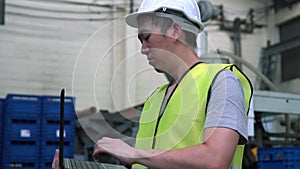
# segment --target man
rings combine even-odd
[[[252,87],[248,79],[234,65],[222,65],[204,64],[197,56],[195,51],[197,34],[203,30],[199,9],[195,0],[144,0],[136,13],[131,14],[126,17],[127,24],[138,29],[138,37],[142,45],[141,53],[147,56],[149,63],[159,72],[166,73],[172,77],[171,82],[156,89],[146,101],[141,115],[135,148],[130,146],[119,139],[103,138],[97,141],[93,154],[96,157],[102,153],[107,153],[136,168],[156,168],[167,169],[174,168],[182,169],[205,168],[216,169],[241,168],[243,150],[243,146],[247,141],[247,125],[246,118],[252,93]],[[57,151],[54,159],[58,157]],[[57,163],[55,159],[53,164]]]

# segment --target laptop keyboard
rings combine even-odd
[[[88,161],[84,161],[72,159],[64,158],[64,163],[65,169],[125,169],[127,168],[121,165],[106,164],[102,163]]]

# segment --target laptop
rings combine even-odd
[[[113,164],[101,163],[94,161],[86,161],[73,159],[69,158],[65,158],[63,157],[64,151],[64,107],[65,95],[65,91],[66,90],[62,89],[60,95],[60,120],[59,139],[60,139],[59,144],[59,165],[61,169],[126,169],[126,167],[125,166]]]

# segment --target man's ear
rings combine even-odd
[[[175,22],[172,24],[172,31],[173,29],[172,35],[174,38],[179,39],[183,32],[181,27],[179,23]]]

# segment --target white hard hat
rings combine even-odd
[[[173,21],[177,21],[181,23],[181,25],[185,30],[193,32],[193,33],[197,34],[203,30],[203,24],[201,21],[201,16],[199,8],[197,2],[194,0],[143,0],[137,12],[130,14],[126,16],[126,23],[130,26],[134,27],[138,27],[138,16],[145,13],[151,13],[159,11],[165,11],[169,10],[181,12],[188,19],[184,19],[194,23],[192,24],[185,25],[186,21],[183,21],[183,19],[184,18],[173,15],[166,14],[166,15],[159,14],[159,16],[164,16],[173,19]],[[198,26],[196,28],[191,28],[191,25],[195,25],[194,24]],[[194,29],[198,29],[197,30],[196,33]]]

